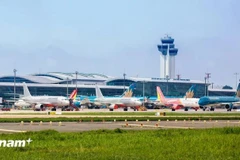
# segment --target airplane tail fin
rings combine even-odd
[[[196,85],[192,85],[186,93],[184,98],[193,98],[196,91]]]
[[[101,91],[99,87],[96,85],[95,92],[96,90],[96,98],[103,98],[105,96],[103,96]]]
[[[163,103],[166,101],[165,98],[165,96],[164,96],[162,91],[161,90],[159,86],[156,87],[157,93],[157,100]]]
[[[23,93],[24,97],[30,97],[31,95],[27,86],[25,82],[23,82]]]
[[[236,96],[239,97],[240,97],[240,84],[239,82],[237,89]]]
[[[75,100],[77,95],[77,89],[73,90],[73,91],[69,97],[69,99]]]
[[[136,85],[137,84],[133,83],[129,86],[128,90],[127,90],[123,93],[121,97],[132,97],[133,94],[133,90],[136,89]]]

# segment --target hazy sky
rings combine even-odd
[[[176,72],[181,74],[182,78],[189,78],[197,80],[203,80],[205,72],[211,72],[212,76],[210,80],[219,85],[223,85],[228,84],[235,87],[235,79],[234,72],[240,72],[238,64],[240,57],[240,12],[239,8],[240,4],[240,0],[114,0],[9,0],[0,0],[0,44],[1,66],[0,75],[12,75],[14,66],[18,70],[17,74],[22,75],[34,73],[55,71],[72,72],[99,73],[122,77],[124,70],[128,76],[151,77],[159,77],[160,68],[159,53],[157,49],[157,45],[166,33],[171,35],[175,40],[175,45],[179,50],[176,60]]]

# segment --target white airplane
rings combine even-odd
[[[102,93],[99,87],[96,84],[95,92],[96,90],[96,99],[94,100],[94,104],[97,105],[105,105],[109,106],[109,110],[112,111],[114,110],[112,109],[117,108],[114,106],[123,107],[125,108],[125,112],[127,109],[127,107],[131,107],[135,109],[137,109],[135,108],[142,105],[142,103],[139,99],[131,97],[109,97],[105,98],[102,94]]]
[[[87,106],[97,105],[98,106],[102,106],[102,104],[100,104],[94,103],[94,101],[96,97],[89,99],[90,98],[86,96],[83,100],[77,102],[80,102],[80,105],[84,107]],[[120,97],[132,97],[133,93],[133,90],[136,88],[136,84],[134,83],[132,83],[129,87]]]
[[[23,84],[23,91],[24,95],[23,96],[20,100],[21,100],[31,105],[32,104],[36,105],[35,106],[35,109],[41,109],[45,106],[57,107],[61,107],[68,106],[70,103],[68,98],[61,96],[31,96],[31,95],[25,82]]]

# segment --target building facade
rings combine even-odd
[[[202,81],[196,81],[188,79],[145,78],[137,78],[133,77],[121,78],[99,74],[73,73],[50,72],[43,74],[35,74],[23,76],[4,76],[0,77],[0,97],[13,102],[14,100],[14,87],[15,89],[15,99],[19,98],[23,93],[23,83],[21,82],[26,82],[31,94],[36,96],[39,95],[43,95],[64,96],[68,97],[74,89],[78,88],[78,95],[89,96],[95,96],[95,85],[97,84],[100,88],[104,96],[117,96],[121,95],[128,87],[131,83],[136,83],[136,88],[133,92],[133,96],[140,97],[156,97],[156,86],[160,86],[165,96],[170,97],[184,97],[186,92],[192,85],[196,85],[196,92],[194,97],[200,97],[205,95],[205,87],[207,90],[207,84]],[[210,96],[223,96],[228,95],[232,96],[236,94],[234,90],[225,90],[223,89],[219,90],[209,89],[208,92]]]

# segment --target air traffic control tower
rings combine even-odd
[[[172,79],[175,78],[175,56],[177,55],[178,51],[177,47],[176,49],[174,43],[174,39],[167,35],[167,36],[161,39],[162,44],[160,45],[158,45],[158,49],[161,53],[160,54],[160,78],[168,78]]]

